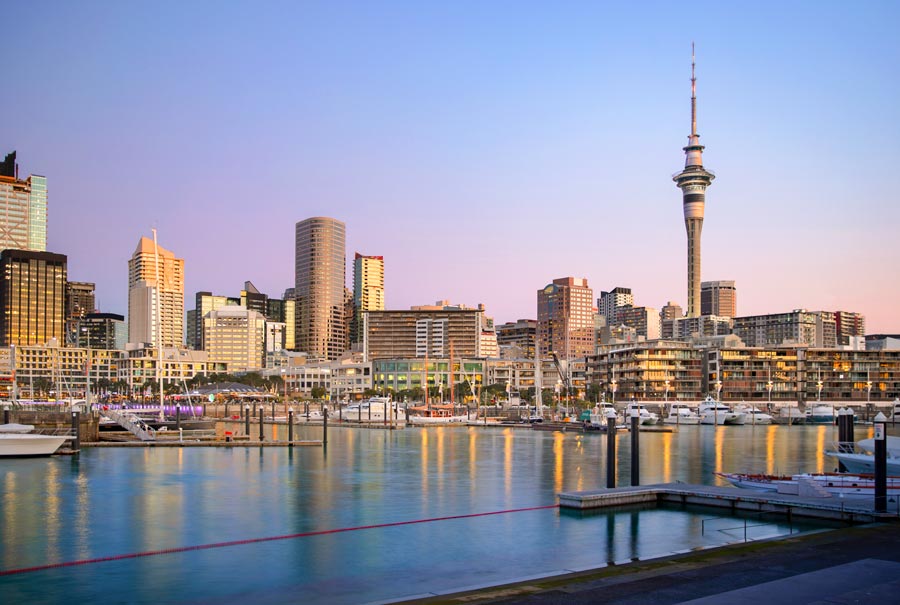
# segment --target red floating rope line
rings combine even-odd
[[[469,518],[559,508],[558,504],[541,506],[431,518],[333,529],[238,540],[131,553],[48,564],[30,567],[5,570],[0,570],[0,576],[6,576],[22,574],[45,570],[79,566],[98,563],[162,555],[229,547],[250,544],[317,536],[364,530]]]

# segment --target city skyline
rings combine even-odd
[[[894,309],[900,286],[889,275],[900,259],[900,246],[890,232],[900,216],[895,200],[900,178],[891,168],[900,159],[897,62],[900,46],[891,30],[899,9],[888,3],[852,7],[831,3],[781,7],[774,22],[765,6],[690,12],[662,5],[650,10],[572,5],[564,11],[524,4],[512,15],[498,7],[367,7],[360,4],[350,17],[326,6],[281,7],[260,15],[249,6],[231,5],[212,15],[207,7],[13,6],[7,12],[13,27],[0,46],[21,73],[41,75],[0,100],[5,121],[0,153],[17,150],[21,173],[48,177],[48,251],[68,255],[70,279],[97,283],[97,304],[103,312],[127,313],[127,260],[135,241],[157,227],[161,244],[185,259],[185,293],[233,291],[246,279],[274,297],[293,285],[293,224],[312,216],[331,216],[347,223],[347,250],[385,256],[386,309],[401,309],[439,299],[484,305],[498,323],[535,317],[534,290],[562,275],[585,277],[597,292],[621,285],[634,289],[635,304],[660,308],[670,299],[686,309],[683,219],[671,178],[683,165],[682,145],[689,126],[690,39],[697,40],[698,99],[706,162],[718,175],[705,215],[702,280],[735,280],[741,292],[741,316],[799,309],[858,311],[866,316],[867,333],[899,331]],[[208,28],[194,27],[202,13]]]

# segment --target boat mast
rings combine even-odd
[[[161,320],[161,287],[160,282],[157,232],[154,227],[152,230],[154,243],[154,255],[156,302],[156,334],[157,356],[157,378],[159,394],[159,420],[164,421],[164,406],[163,383],[162,365],[163,361],[162,347]]]
[[[542,367],[540,345],[536,334],[535,341],[534,374],[535,396],[535,403],[538,416],[543,417],[542,404]]]

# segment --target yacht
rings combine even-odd
[[[806,415],[806,422],[809,424],[834,424],[836,416],[834,404],[830,403],[825,403],[818,402],[807,404]]]
[[[852,451],[842,451],[836,443],[833,450],[825,450],[825,454],[838,459],[849,473],[874,473],[875,467],[874,455],[875,441],[871,438],[856,442]],[[900,437],[886,436],[886,475],[891,476],[900,476]]]
[[[460,409],[465,409],[449,403],[409,407],[409,424],[446,424],[465,423],[469,421],[468,413],[459,413]]]
[[[744,424],[745,418],[743,414],[736,413],[726,405],[713,399],[712,397],[708,397],[701,404],[699,410],[700,420],[700,424],[711,425],[740,425]]]
[[[806,423],[806,417],[804,413],[800,411],[798,404],[795,402],[790,403],[778,404],[778,407],[776,417],[776,423],[783,424],[793,425]]]
[[[352,404],[344,408],[341,412],[341,419],[345,421],[362,422],[384,422],[388,420],[399,420],[404,418],[404,414],[400,409],[397,403],[391,401],[390,397],[372,397],[366,401]]]
[[[893,402],[892,412],[891,417],[891,421],[894,422],[900,421],[900,398],[896,398]]]
[[[673,402],[669,407],[669,413],[664,419],[664,424],[687,425],[698,425],[700,422],[700,416],[696,413],[692,407],[684,403]]]
[[[657,414],[651,412],[642,404],[632,401],[634,402],[629,403],[625,411],[625,422],[630,424],[633,411],[637,411],[638,416],[640,420],[639,424],[644,425],[653,425],[657,424],[658,420]]]
[[[1,424],[0,429],[0,457],[26,457],[51,456],[67,438],[66,436],[37,434],[31,432],[35,429],[32,425],[12,424]]]
[[[611,403],[605,402],[601,402],[594,407],[590,414],[590,424],[592,427],[602,429],[606,427],[608,423],[607,417],[610,411],[616,416],[616,425],[623,424],[621,418],[617,412],[615,406]]]
[[[744,424],[759,425],[768,425],[773,423],[773,416],[764,412],[755,406],[748,404],[740,404],[734,407],[735,413],[742,414],[744,417]]]

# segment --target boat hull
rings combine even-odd
[[[35,434],[0,434],[0,457],[35,457],[50,456],[66,441],[66,437]]]

